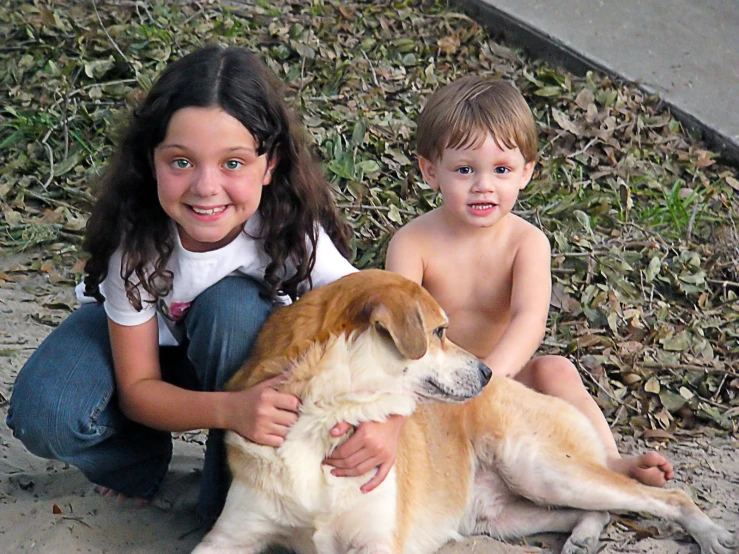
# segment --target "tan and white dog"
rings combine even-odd
[[[194,552],[257,554],[270,544],[280,543],[302,554],[431,554],[449,540],[477,533],[507,539],[548,531],[571,533],[563,553],[594,553],[609,511],[638,511],[678,521],[695,539],[704,554],[737,553],[739,541],[728,531],[710,520],[682,490],[648,487],[606,468],[604,449],[587,419],[566,402],[539,394],[510,379],[495,377],[484,364],[446,339],[447,316],[424,288],[398,275],[377,269],[350,275],[308,293],[293,305],[277,310],[262,329],[254,353],[229,384],[230,389],[246,388],[286,371],[289,376],[281,389],[301,398],[301,414],[280,448],[257,445],[232,432],[227,434],[228,458],[233,480],[222,515]],[[333,477],[322,461],[341,442],[328,433],[336,423],[381,420],[392,414],[408,415],[400,440],[396,463],[384,483],[366,495],[358,489],[368,478]]]

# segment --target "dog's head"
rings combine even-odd
[[[449,341],[446,336],[448,318],[434,298],[421,286],[396,274],[380,271],[354,277],[362,282],[360,296],[367,327],[365,332],[362,324],[356,342],[365,343],[375,351],[375,358],[381,367],[374,368],[402,381],[404,387],[420,397],[450,402],[462,402],[480,393],[491,377],[491,370],[471,354]]]
[[[491,370],[476,358],[447,339],[448,318],[433,297],[420,285],[397,274],[380,270],[366,270],[348,275],[332,283],[313,290],[288,307],[278,309],[262,328],[253,357],[231,383],[231,388],[244,388],[287,369],[292,375],[287,390],[301,396],[309,382],[325,382],[333,394],[401,393],[418,398],[434,399],[449,402],[461,402],[478,395],[491,376]]]

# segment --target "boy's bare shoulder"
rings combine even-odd
[[[426,213],[419,216],[410,221],[394,233],[392,240],[396,242],[416,241],[426,239],[429,234],[438,228],[438,209]]]
[[[430,246],[434,243],[436,236],[435,226],[433,222],[436,216],[433,211],[422,215],[414,219],[395,232],[389,243],[386,258],[386,269],[396,272],[419,283],[423,282],[428,260],[431,250]]]
[[[508,214],[511,218],[511,236],[513,241],[519,245],[536,246],[550,248],[549,240],[545,233],[538,227],[518,216],[514,214]]]

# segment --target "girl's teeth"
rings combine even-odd
[[[219,207],[206,209],[205,209],[193,207],[192,208],[197,214],[204,215],[212,215],[223,211],[227,208],[224,206]]]

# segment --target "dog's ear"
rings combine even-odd
[[[393,307],[379,299],[373,298],[366,304],[366,309],[369,313],[369,320],[370,324],[386,332],[390,336],[399,352],[408,359],[419,359],[425,355],[428,346],[424,319],[418,306],[406,306],[404,310],[397,306]]]

